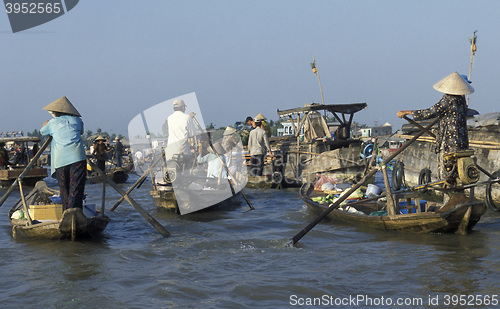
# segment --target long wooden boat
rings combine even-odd
[[[362,200],[351,203],[347,203],[329,213],[327,218],[333,221],[340,222],[356,226],[391,231],[421,233],[447,233],[466,234],[471,231],[486,211],[485,204],[477,200],[471,201],[464,195],[459,194],[452,198],[453,202],[441,207],[442,204],[420,200],[419,191],[392,196],[396,199],[397,215],[384,214],[385,203],[377,201]],[[328,208],[328,204],[312,200],[327,194],[320,191],[315,191],[313,184],[304,184],[300,190],[300,196],[309,209],[317,215],[321,214]]]
[[[124,183],[128,180],[130,171],[126,170],[125,168],[119,167],[113,167],[106,171],[106,176],[108,177],[116,183]],[[98,183],[102,183],[103,179],[104,178],[100,176],[95,172],[89,172],[87,175],[87,182],[93,184]]]
[[[73,240],[98,236],[107,226],[110,220],[108,216],[94,212],[89,205],[85,205],[86,209],[68,209],[63,211],[60,219],[55,218],[44,220],[32,220],[31,225],[23,210],[23,204],[20,199],[9,211],[9,219],[13,227],[13,238],[20,238],[47,239],[69,239]],[[33,210],[37,207],[50,206],[55,206],[50,197],[59,192],[48,187],[45,182],[40,181],[26,197],[26,204]],[[24,216],[23,218],[13,218],[14,213],[21,211]]]
[[[31,159],[29,152],[30,147],[40,142],[39,137],[21,136],[16,137],[0,137],[0,142],[4,142],[8,145],[16,143],[20,146],[21,152],[17,158],[11,158],[10,162],[15,164],[9,166],[8,169],[0,169],[0,186],[5,187],[10,186],[26,168],[26,166]],[[47,169],[39,164],[37,164],[27,171],[23,179],[23,184],[27,186],[34,186],[36,182],[46,178],[48,174]],[[19,162],[11,162],[16,160]]]

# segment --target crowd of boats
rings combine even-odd
[[[254,208],[242,189],[277,189],[294,187],[308,208],[319,217],[360,226],[386,230],[425,233],[449,233],[466,234],[471,231],[489,207],[493,211],[499,211],[500,195],[498,175],[500,170],[500,113],[472,116],[469,120],[470,152],[457,156],[457,163],[463,157],[471,158],[478,176],[472,181],[462,181],[460,187],[449,187],[445,180],[437,179],[437,159],[432,147],[433,142],[431,122],[408,124],[389,136],[367,137],[354,136],[353,123],[354,114],[368,108],[366,103],[347,104],[312,104],[292,109],[278,110],[278,116],[287,120],[289,134],[270,138],[274,158],[267,158],[263,176],[250,176],[247,171],[249,155],[243,144],[228,151],[216,149],[215,145],[215,132],[200,131],[209,142],[229,177],[210,178],[206,176],[206,165],[183,162],[182,156],[165,160],[163,146],[154,147],[137,157],[132,146],[126,154],[124,167],[116,167],[110,159],[105,171],[98,170],[89,157],[88,178],[89,183],[101,182],[111,184],[123,197],[111,210],[122,200],[129,201],[159,232],[164,229],[130,197],[129,193],[150,178],[152,184],[151,197],[156,206],[182,215],[224,207],[231,207],[235,198],[244,198],[250,208]],[[51,161],[39,157],[48,153],[37,137],[0,137],[0,142],[19,148],[24,158],[0,169],[0,179],[3,186],[20,187],[22,197],[10,210],[9,219],[13,226],[13,237],[72,238],[96,235],[103,231],[110,219],[105,213],[104,204],[99,210],[93,205],[87,205],[80,211],[62,209],[56,190],[47,187],[43,180],[47,175],[46,163]],[[115,183],[127,183],[128,175],[133,172],[140,177],[126,192]],[[444,204],[441,197],[444,191],[453,192],[451,200]],[[375,185],[374,180],[377,173],[383,178],[384,186]],[[242,162],[242,169],[234,169],[230,162]],[[25,196],[23,187],[33,187]],[[328,119],[334,119],[335,125],[327,124]],[[12,155],[18,155],[14,149]]]

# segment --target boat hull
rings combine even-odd
[[[149,191],[154,203],[157,208],[162,209],[180,214],[186,214],[194,212],[207,211],[215,209],[228,208],[240,205],[237,201],[237,194],[233,195],[227,191],[210,190],[209,192],[202,190],[198,191],[189,191],[189,193],[183,192],[183,190],[177,189],[178,193],[182,195],[183,211],[180,210],[177,198],[172,186],[161,186],[157,185],[156,189]],[[207,200],[218,201],[210,204]],[[189,208],[197,208],[193,211],[189,211]],[[207,205],[201,208],[198,205]]]
[[[486,206],[480,201],[458,203],[446,211],[431,211],[416,213],[378,216],[367,214],[371,211],[379,211],[384,206],[373,202],[361,203],[353,206],[362,211],[366,214],[351,213],[344,210],[336,209],[332,210],[327,216],[328,219],[337,222],[342,222],[350,225],[380,230],[404,232],[419,233],[466,233],[472,230],[486,210]],[[313,186],[308,184],[301,187],[300,196],[308,208],[314,213],[319,215],[328,209],[327,205],[321,204],[311,200],[310,196],[315,195]],[[466,221],[463,220],[469,209],[471,210]]]
[[[104,231],[110,221],[109,217],[100,215],[90,218],[86,218],[80,209],[68,209],[63,214],[63,218],[57,221],[53,220],[27,225],[27,220],[11,220],[13,236],[14,239],[24,238],[33,239],[49,239],[53,240],[58,239],[82,239],[96,237]]]

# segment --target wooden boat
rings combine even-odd
[[[394,215],[383,215],[386,203],[370,200],[365,201],[361,200],[349,203],[331,211],[326,218],[335,221],[357,226],[390,231],[421,233],[450,233],[465,234],[471,231],[486,211],[486,205],[478,200],[470,201],[464,194],[458,194],[453,197],[448,204],[441,207],[442,203],[435,203],[421,200],[418,191],[393,194],[398,214]],[[315,191],[312,184],[304,184],[300,190],[300,196],[310,210],[319,216],[328,208],[328,204],[322,204],[312,199],[327,194],[320,191]]]
[[[124,168],[120,167],[113,167],[106,171],[106,176],[113,180],[116,183],[124,183],[128,180],[129,176],[129,171]],[[103,179],[103,178],[93,171],[91,171],[87,173],[87,179],[88,183],[94,184],[97,183],[102,183]]]
[[[217,184],[217,179],[211,178],[189,177],[184,177],[183,181],[189,182],[192,186],[158,182],[154,183],[154,188],[150,192],[154,203],[157,208],[168,210],[182,215],[194,212],[204,211],[216,209],[227,208],[239,205],[237,194],[241,189],[236,187],[234,196],[227,183],[227,178],[223,184]],[[206,183],[204,188],[198,187],[199,183]]]
[[[354,103],[350,104],[313,104],[302,107],[277,111],[280,118],[289,118],[294,134],[269,139],[273,152],[282,154],[283,178],[289,179],[298,184],[312,182],[318,173],[350,176],[363,173],[367,162],[360,155],[362,148],[362,140],[351,137],[351,127],[354,114],[366,108],[367,103]],[[322,136],[314,137],[318,126],[323,127],[328,126],[328,130],[335,130],[334,134],[326,132],[327,136],[333,135],[331,139]],[[332,127],[326,123],[321,113],[331,113],[338,123]],[[307,130],[305,126],[306,121],[310,123]],[[319,121],[324,124],[314,123]]]
[[[29,149],[38,144],[41,140],[37,137],[23,136],[18,137],[0,137],[0,142],[4,142],[8,146],[12,145],[16,143],[20,146],[21,151],[18,157],[13,158],[9,161],[15,165],[11,165],[6,169],[0,169],[0,184],[3,188],[11,185],[25,169],[28,163],[32,159],[29,153]],[[30,186],[34,186],[36,182],[45,178],[48,174],[46,168],[39,164],[32,167],[24,176],[23,181],[23,185]]]
[[[106,227],[110,220],[106,215],[100,214],[94,212],[91,205],[85,205],[85,210],[79,209],[69,209],[62,211],[62,216],[56,215],[50,219],[42,220],[37,220],[35,215],[36,207],[41,208],[45,206],[50,207],[47,209],[52,209],[56,206],[49,197],[60,192],[47,187],[46,182],[40,181],[26,197],[26,203],[35,216],[30,225],[29,220],[25,218],[19,219],[14,219],[13,214],[21,210],[24,215],[22,200],[18,201],[9,211],[9,219],[13,227],[13,237],[18,238],[22,237],[26,238],[41,239],[69,239],[73,240],[98,236]],[[55,215],[51,212],[48,216],[46,209],[43,217]]]
[[[217,209],[226,209],[241,205],[240,204],[237,195],[228,194],[228,192],[224,190],[210,190],[210,192],[204,191],[203,190],[186,192],[178,189],[174,190],[171,186],[165,186],[157,185],[156,188],[150,191],[154,203],[157,208],[174,212],[178,214],[186,214],[196,212],[207,211]],[[193,211],[189,211],[190,207],[195,207],[198,205],[204,205],[208,206]],[[178,195],[183,195],[181,207],[179,209],[179,201],[176,197],[176,191]],[[214,201],[214,203],[207,203],[207,197]],[[185,213],[181,213],[181,209],[183,209]]]

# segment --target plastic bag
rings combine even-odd
[[[337,184],[339,181],[340,180],[332,177],[328,177],[323,175],[318,174],[316,175],[320,177],[319,178],[314,185],[314,189],[317,190],[322,191],[322,185],[326,183]]]
[[[26,219],[25,214],[23,210],[16,210],[13,214],[12,212],[11,219],[17,219],[21,220],[22,219]]]

